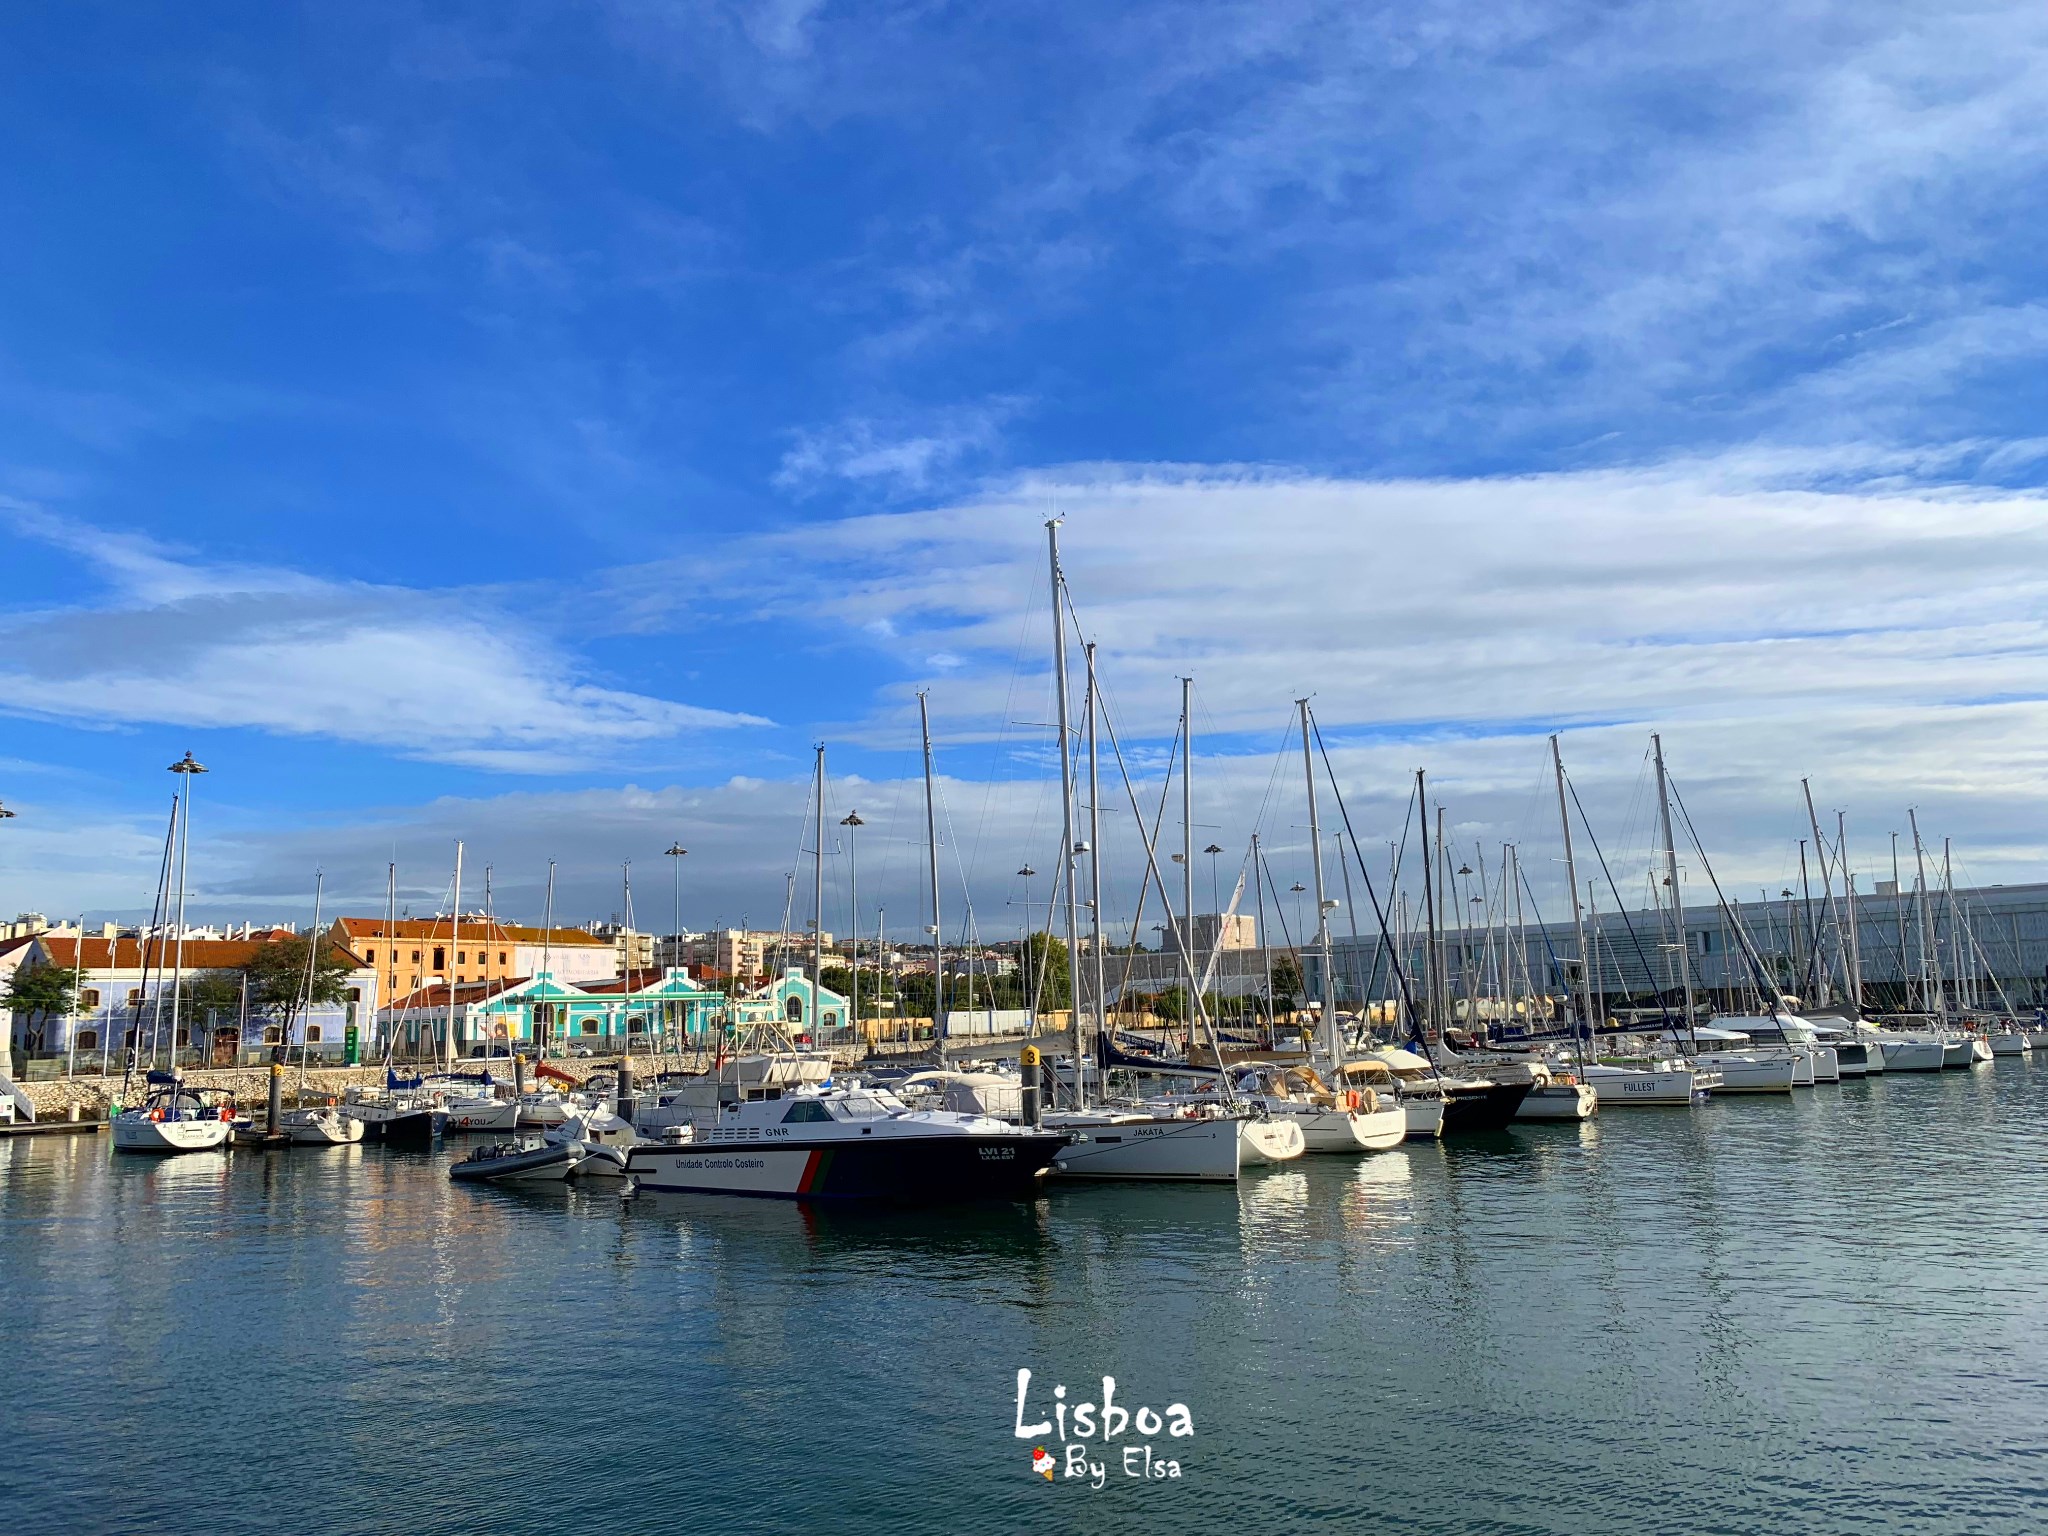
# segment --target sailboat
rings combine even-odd
[[[188,1088],[176,1064],[181,1020],[185,898],[189,849],[189,804],[194,776],[207,771],[188,753],[169,770],[180,775],[184,788],[173,807],[175,838],[167,839],[167,852],[174,843],[178,847],[171,1024],[170,1071],[145,1073],[145,1101],[116,1115],[112,1122],[112,1146],[117,1152],[166,1154],[215,1149],[226,1145],[232,1136],[234,1112],[228,1099]]]
[[[1586,1060],[1585,1047],[1594,1037],[1595,1025],[1590,954],[1575,865],[1559,739],[1554,733],[1550,739],[1566,866],[1579,954],[1580,1016],[1574,1032],[1578,1074],[1594,1089],[1600,1107],[1690,1106],[1709,1089],[1709,1080],[1681,1058],[1645,1057],[1636,1062]]]
[[[1294,1117],[1267,1115],[1237,1102],[1227,1080],[1215,1072],[1189,1074],[1212,1085],[1215,1095],[1169,1096],[1127,1103],[1091,1105],[1087,1073],[1074,1072],[1072,1106],[1047,1110],[1042,1125],[1073,1138],[1054,1161],[1059,1178],[1234,1182],[1244,1167],[1287,1162],[1302,1155],[1307,1144]],[[1059,518],[1047,521],[1053,631],[1053,676],[1061,770],[1063,856],[1060,870],[1070,963],[1071,1053],[1075,1064],[1084,1063],[1082,973],[1079,961],[1079,900],[1076,859],[1084,852],[1090,859],[1093,992],[1091,1021],[1098,1061],[1106,1067],[1116,1060],[1107,1024],[1100,860],[1101,835],[1099,726],[1107,726],[1113,748],[1116,737],[1101,708],[1093,645],[1086,646],[1085,738],[1089,777],[1089,832],[1084,841],[1078,831],[1066,626],[1073,612],[1058,552]],[[1185,975],[1195,976],[1187,923],[1170,920],[1166,928],[1175,936]],[[1199,984],[1189,1000],[1214,1053],[1221,1056]],[[1153,841],[1138,818],[1149,879],[1165,891]],[[1186,688],[1183,684],[1183,731],[1187,726]],[[1184,808],[1190,792],[1183,781]]]
[[[112,1146],[118,1152],[164,1154],[219,1149],[228,1143],[233,1131],[234,1113],[231,1103],[186,1086],[181,1071],[148,1072],[145,1102],[124,1110],[112,1120]]]

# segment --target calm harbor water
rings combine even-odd
[[[1063,1188],[1032,1206],[933,1213],[812,1212],[791,1205],[567,1190],[523,1194],[451,1186],[443,1158],[354,1149],[116,1161],[101,1138],[23,1139],[0,1145],[0,1323],[10,1378],[0,1399],[9,1528],[25,1531],[389,1532],[1378,1530],[1408,1532],[2022,1532],[2048,1524],[2048,1239],[2041,1153],[2048,1061],[1993,1066],[1513,1131],[1485,1142],[1298,1163],[1226,1189]],[[1087,1399],[1113,1374],[1122,1404],[1189,1405],[1193,1438],[1152,1441],[1182,1467],[1179,1480],[1134,1479],[1094,1441],[1106,1480],[1037,1478],[1013,1425],[1016,1370],[1031,1368],[1034,1417],[1057,1381]]]

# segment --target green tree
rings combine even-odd
[[[1302,993],[1304,981],[1298,962],[1292,954],[1281,954],[1274,957],[1272,964],[1272,981],[1275,1011],[1291,1010]]]
[[[1065,1008],[1070,997],[1070,961],[1066,944],[1056,936],[1038,931],[1026,938],[1019,956],[1019,982],[1024,999],[1035,999],[1039,1011],[1057,1011]]]
[[[213,1017],[231,1021],[239,1018],[242,1001],[243,975],[238,969],[200,971],[184,981],[184,1013],[192,1020],[203,1024]]]
[[[24,965],[17,968],[0,993],[0,1000],[10,1012],[24,1016],[30,1050],[41,1050],[44,1032],[50,1022],[72,1012],[81,975],[78,970],[46,965]]]
[[[281,1026],[281,1039],[289,1039],[292,1026],[307,1003],[309,940],[296,934],[283,940],[261,944],[242,970],[247,979],[250,1010]],[[311,979],[310,998],[314,1005],[336,1005],[348,1000],[347,978],[355,966],[343,950],[323,938],[321,951]]]

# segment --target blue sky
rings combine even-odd
[[[1062,511],[1076,590],[1139,756],[1157,762],[1182,672],[1197,675],[1211,834],[1232,843],[1255,821],[1291,699],[1313,690],[1376,830],[1398,821],[1405,772],[1431,765],[1475,841],[1544,837],[1523,789],[1558,726],[1626,805],[1648,730],[1660,727],[1716,811],[1732,863],[1769,881],[1798,837],[1797,777],[1832,778],[1876,846],[1910,801],[1931,806],[1990,878],[2038,872],[2041,696],[2043,281],[2033,229],[2048,170],[2048,15],[2029,5],[1226,4],[1034,7],[618,1],[593,5],[41,6],[0,19],[0,566],[0,802],[0,907],[125,912],[147,905],[169,762],[189,746],[212,764],[194,869],[209,912],[290,916],[322,865],[350,901],[381,892],[384,860],[431,906],[453,837],[467,838],[521,909],[555,857],[570,917],[612,911],[616,861],[692,843],[690,921],[778,918],[812,741],[831,742],[836,802],[898,805],[914,767],[913,690],[932,688],[966,884],[993,929],[1046,849],[1041,519]],[[873,889],[912,902],[909,823],[878,842]]]

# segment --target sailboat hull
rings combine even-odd
[[[1265,1119],[1247,1118],[1238,1120],[1240,1167],[1247,1168],[1289,1162],[1304,1155],[1306,1143],[1302,1128],[1293,1115]]]
[[[1065,1134],[965,1135],[898,1136],[813,1142],[660,1145],[636,1144],[627,1150],[627,1170],[639,1190],[720,1194],[816,1201],[859,1201],[906,1204],[942,1203],[983,1198],[1016,1198],[1037,1194],[1047,1171],[1069,1142]]]
[[[280,1127],[294,1144],[324,1146],[351,1145],[363,1141],[365,1133],[361,1121],[335,1112],[288,1112]]]
[[[1529,1092],[1531,1083],[1493,1083],[1477,1090],[1457,1088],[1447,1090],[1444,1102],[1443,1135],[1447,1136],[1498,1131],[1504,1129],[1514,1118]]]
[[[1391,1105],[1386,1108],[1370,1111],[1331,1110],[1312,1113],[1288,1113],[1285,1117],[1299,1124],[1307,1153],[1353,1153],[1370,1150],[1383,1150],[1399,1145],[1408,1135],[1406,1117],[1400,1106]]]
[[[1444,1102],[1437,1098],[1404,1098],[1399,1102],[1404,1116],[1405,1136],[1410,1139],[1431,1140],[1441,1137],[1444,1123]]]
[[[1966,1037],[1949,1037],[1941,1040],[1942,1064],[1945,1069],[1968,1069],[1974,1062],[1973,1041]]]
[[[1240,1160],[1238,1122],[1228,1117],[1208,1118],[1169,1118],[1074,1127],[1081,1137],[1059,1152],[1053,1168],[1061,1179],[1121,1179],[1210,1182],[1229,1182],[1238,1179]]]
[[[1679,1106],[1692,1104],[1697,1091],[1696,1074],[1687,1069],[1653,1070],[1595,1065],[1587,1068],[1587,1074],[1601,1107]]]
[[[152,1120],[142,1117],[131,1118],[125,1115],[115,1119],[112,1128],[112,1144],[115,1151],[158,1155],[218,1149],[226,1145],[232,1132],[232,1122],[219,1119]]]
[[[1718,1094],[1769,1093],[1792,1093],[1799,1060],[1794,1055],[1757,1056],[1740,1053],[1712,1053],[1696,1058],[1699,1064],[1716,1072],[1721,1080],[1714,1091]]]
[[[2025,1054],[2029,1048],[2026,1035],[2014,1032],[1997,1034],[1989,1037],[1989,1046],[1993,1056],[2020,1056]]]
[[[1883,1041],[1881,1047],[1887,1072],[1929,1072],[1942,1070],[1945,1064],[1945,1053],[1943,1042],[1939,1040],[1900,1039]]]
[[[1522,1122],[1539,1121],[1575,1121],[1591,1118],[1598,1109],[1598,1094],[1589,1084],[1551,1082],[1533,1086],[1516,1111],[1515,1119]]]
[[[386,1113],[365,1112],[369,1107],[354,1108],[344,1104],[341,1111],[362,1123],[365,1142],[380,1144],[396,1150],[430,1150],[435,1137],[435,1112],[428,1108]]]
[[[447,1132],[510,1131],[516,1129],[520,1107],[516,1101],[476,1100],[457,1100],[447,1105],[441,1116],[442,1129]]]

